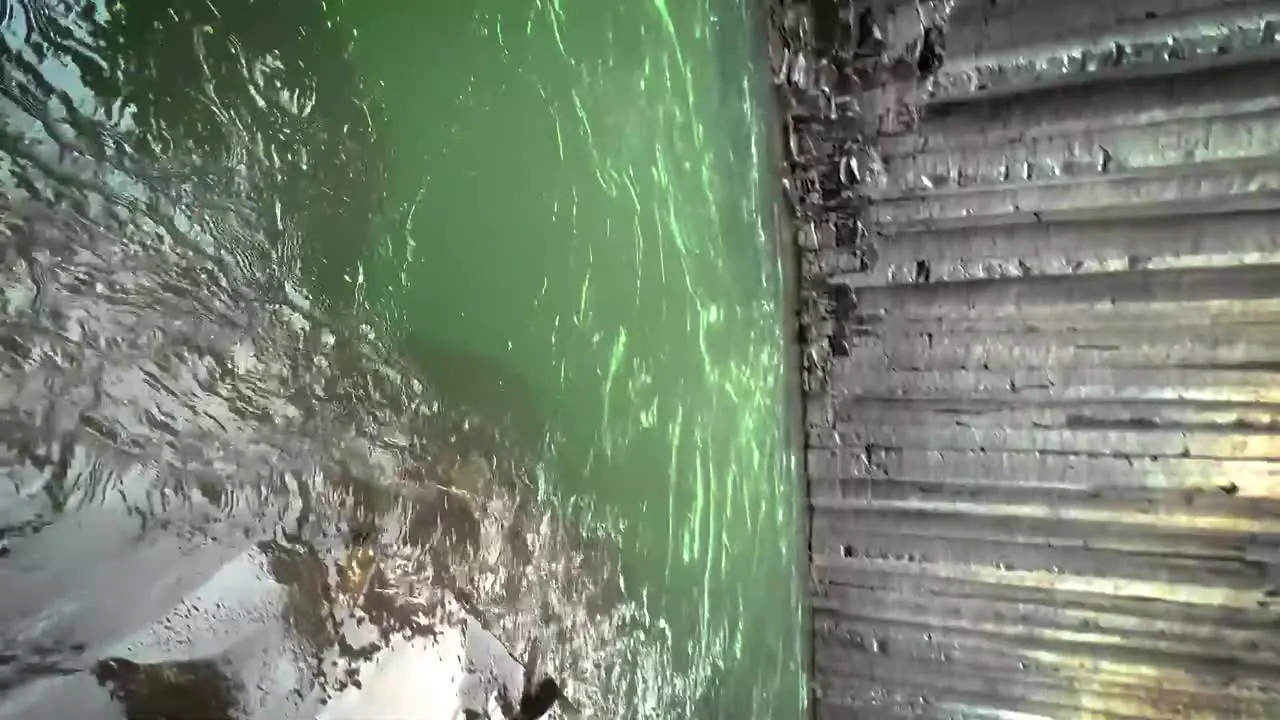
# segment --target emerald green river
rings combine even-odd
[[[762,16],[732,0],[453,0],[431,3],[105,0],[80,4],[26,0],[3,3],[5,85],[0,166],[8,317],[5,379],[15,388],[7,438],[6,472],[16,490],[0,496],[5,542],[0,585],[33,587],[29,603],[76,594],[75,549],[119,541],[121,568],[142,544],[199,536],[200,558],[242,541],[313,556],[339,589],[359,557],[401,557],[409,543],[387,530],[413,498],[370,501],[374,541],[347,529],[358,500],[335,478],[358,475],[382,489],[417,471],[480,498],[476,517],[502,517],[483,482],[458,469],[478,457],[521,518],[523,556],[493,545],[493,582],[477,569],[460,582],[514,633],[544,626],[567,693],[589,717],[801,718],[807,712],[800,500],[786,280],[775,215],[779,195]],[[79,619],[31,647],[56,647],[71,668],[90,668],[101,644]],[[0,715],[27,702],[39,673],[0,675]],[[81,381],[87,389],[71,420],[45,412],[41,393],[74,394]],[[21,602],[0,613],[0,640],[34,628]],[[126,571],[142,587],[160,571],[155,563]],[[275,582],[306,595],[295,577],[272,565]],[[98,521],[118,497],[128,521]],[[100,380],[143,368],[136,384]],[[181,513],[158,498],[192,497]]]

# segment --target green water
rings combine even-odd
[[[388,117],[384,140],[395,151],[389,165],[390,216],[354,278],[352,290],[396,319],[412,348],[448,347],[502,367],[506,382],[524,384],[548,461],[544,492],[581,506],[586,520],[610,523],[624,539],[626,580],[678,639],[679,665],[694,676],[724,667],[712,677],[721,717],[800,717],[804,705],[796,513],[796,460],[787,442],[781,265],[770,227],[774,182],[766,173],[765,101],[756,20],[737,2],[477,0],[408,7],[400,3],[365,3],[344,9],[341,20],[354,29],[354,63],[377,90]],[[451,390],[463,397],[487,395],[491,378],[456,373]]]
[[[621,545],[625,593],[643,607],[646,630],[663,657],[622,657],[608,673],[624,717],[676,709],[663,717],[799,719],[806,707],[796,451],[791,442],[784,275],[773,227],[777,180],[769,174],[769,101],[759,18],[732,0],[499,0],[272,4],[243,0],[186,4],[134,1],[87,4],[81,14],[58,15],[36,1],[4,16],[6,43],[20,50],[27,94],[61,106],[85,156],[130,176],[101,197],[163,223],[169,235],[224,253],[268,289],[299,281],[331,316],[375,316],[397,350],[450,400],[505,428],[536,457],[540,494],[583,526],[602,528]],[[26,159],[31,151],[13,138],[59,129],[16,92],[6,103],[5,153]],[[10,183],[52,208],[79,190],[73,174],[49,171],[51,191],[13,180],[28,172],[15,160]],[[131,183],[169,199],[167,205],[116,198]],[[70,144],[48,155],[65,162]]]

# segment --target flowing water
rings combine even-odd
[[[802,717],[805,708],[797,463],[791,436],[783,273],[776,243],[761,19],[731,0],[480,0],[428,3],[0,0],[0,188],[0,323],[0,594],[0,714],[80,712],[100,701],[138,717],[180,696],[211,715],[277,717],[307,714],[347,685],[391,632],[411,632],[423,622],[382,606],[449,591],[514,647],[537,634],[574,699],[591,717]],[[199,600],[213,579],[257,600]],[[381,639],[353,640],[351,623],[382,627]]]

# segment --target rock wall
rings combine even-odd
[[[1277,38],[1280,6],[1275,2],[959,0],[953,3],[808,3],[777,8],[773,66],[786,119],[788,186],[801,262],[814,625],[815,711],[819,718],[1094,717],[1094,718],[1280,717],[1280,648],[1271,629],[1280,618],[1280,476],[1276,382],[1280,359],[1280,92]]]

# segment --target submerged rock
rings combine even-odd
[[[451,588],[454,577],[433,578],[428,566],[417,563],[412,544],[402,543],[390,554],[379,538],[394,526],[387,521],[375,535],[358,540],[290,537],[258,542],[189,542],[177,534],[161,534],[141,542],[100,543],[82,556],[82,563],[38,570],[27,566],[58,545],[72,541],[71,531],[55,529],[17,542],[19,564],[0,567],[5,588],[27,588],[6,605],[5,645],[18,651],[4,669],[0,718],[85,717],[365,718],[388,717],[454,718],[464,711],[483,713],[505,708],[505,718],[539,718],[560,693],[560,684],[544,675],[535,649],[526,671],[498,635],[512,635],[483,606],[495,597],[461,587]],[[474,581],[482,587],[494,571],[472,564]],[[524,642],[535,648],[545,628],[531,627]]]
[[[495,645],[519,651],[536,635],[549,649],[546,668],[589,702],[607,680],[592,663],[629,632],[610,546],[535,496],[531,462],[517,452],[486,454],[454,441],[453,419],[432,410],[432,391],[359,327],[331,325],[309,311],[304,295],[267,302],[257,287],[201,251],[168,238],[144,218],[92,219],[1,201],[0,279],[7,315],[0,327],[0,542],[0,718],[189,716],[243,718],[314,717],[326,704],[375,681],[378,670],[407,648],[425,654],[483,630]],[[423,663],[448,677],[463,661],[448,654]]]

